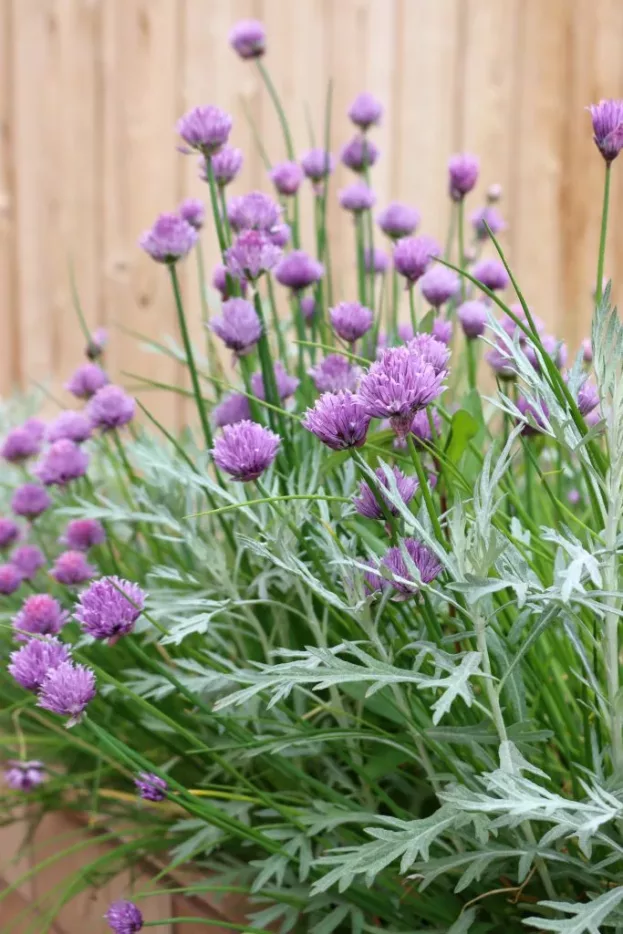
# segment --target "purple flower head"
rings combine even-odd
[[[5,781],[14,791],[28,792],[44,782],[46,778],[45,768],[42,762],[38,760],[23,761],[17,760],[9,760],[7,768],[4,774]]]
[[[371,126],[376,125],[380,122],[383,112],[383,105],[375,96],[368,92],[362,92],[355,98],[348,111],[348,116],[353,123],[365,130]]]
[[[96,568],[89,564],[83,551],[69,550],[62,553],[57,557],[49,574],[59,583],[69,586],[74,586],[85,582],[93,578],[96,573]]]
[[[275,361],[274,366],[274,373],[278,395],[281,400],[285,400],[295,393],[300,383],[299,379],[287,373],[280,361]],[[265,399],[265,392],[262,374],[261,372],[256,372],[251,377],[251,388],[256,397],[263,400]]]
[[[24,422],[22,427],[28,431],[31,435],[39,441],[42,442],[45,436],[46,426],[42,420],[35,417],[30,417]]]
[[[567,499],[570,505],[574,506],[578,505],[581,501],[581,494],[577,488],[574,488],[569,491],[567,495]]]
[[[327,392],[335,393],[344,390],[355,392],[362,370],[357,366],[352,364],[344,357],[338,354],[330,354],[319,363],[308,370],[317,390],[322,393]]]
[[[234,25],[229,34],[229,42],[231,46],[242,59],[249,59],[261,57],[264,53],[266,49],[266,33],[264,25],[259,20],[249,19],[243,19]]]
[[[11,555],[11,563],[20,573],[23,579],[28,580],[32,579],[36,574],[36,572],[46,564],[46,559],[40,548],[34,545],[27,544],[19,547],[14,550]]]
[[[420,409],[415,415],[410,426],[409,433],[413,435],[415,441],[420,443],[424,442],[428,443],[434,440],[441,432],[441,419],[436,409]]]
[[[261,275],[274,267],[279,261],[282,255],[281,249],[274,245],[268,235],[261,231],[247,230],[240,233],[233,245],[226,251],[226,257],[227,269],[232,276],[253,281],[257,280]]]
[[[416,410],[424,408],[440,395],[443,390],[445,371],[437,372],[420,354],[412,352],[407,346],[385,349],[378,360],[373,363],[360,382],[359,395],[369,417],[389,418],[393,429],[402,438],[408,431]]]
[[[305,176],[315,182],[321,181],[333,173],[335,166],[335,159],[332,154],[321,148],[315,148],[308,151],[301,159],[301,165]]]
[[[390,490],[389,482],[383,468],[378,468],[375,472],[379,482],[374,492],[367,481],[361,481],[359,496],[353,497],[353,502],[358,513],[367,518],[380,520],[384,518],[384,514],[380,507],[377,496],[382,497],[388,512],[395,516],[399,514],[397,509],[389,500],[381,489]],[[418,484],[417,477],[405,475],[398,467],[392,467],[399,495],[405,504],[409,503],[415,494]]]
[[[79,722],[89,702],[94,698],[96,693],[95,682],[95,676],[92,670],[82,665],[75,665],[70,661],[66,661],[48,672],[41,686],[38,704],[42,708],[69,718],[67,725],[72,726]]]
[[[219,264],[214,269],[212,279],[212,285],[220,294],[222,300],[224,301],[232,297],[228,292],[227,277],[228,271],[224,265]],[[245,296],[247,292],[247,283],[245,279],[238,279],[241,289],[242,295]]]
[[[366,168],[373,166],[378,160],[380,153],[379,149],[373,141],[364,135],[356,135],[342,148],[340,156],[343,164],[347,167],[356,172],[364,172]]]
[[[15,631],[17,641],[26,641],[29,635],[56,635],[67,621],[68,615],[57,600],[48,594],[33,594],[25,599],[19,611],[12,619],[12,625]]]
[[[404,237],[397,242],[394,248],[394,265],[398,273],[407,279],[408,284],[412,284],[422,277],[429,267],[432,258],[440,255],[441,250],[436,241],[426,235],[417,237]]]
[[[592,428],[600,424],[604,416],[600,408],[596,408],[589,412],[585,417],[585,422],[588,428]]]
[[[592,381],[586,381],[581,387],[578,392],[577,402],[580,413],[585,416],[599,405],[600,398],[597,387]]]
[[[611,99],[609,100],[601,100],[598,104],[589,106],[593,125],[594,140],[605,161],[609,163],[616,158],[623,147],[623,99]]]
[[[85,352],[88,359],[93,361],[101,357],[108,342],[108,332],[103,328],[97,328],[90,336]]]
[[[32,519],[38,517],[50,507],[52,503],[50,496],[42,486],[32,483],[26,483],[16,489],[11,500],[11,509],[17,515]],[[0,532],[0,542],[2,536]]]
[[[156,220],[151,229],[144,231],[139,240],[140,247],[157,262],[168,264],[173,264],[186,256],[197,242],[198,236],[196,229],[178,214],[174,213],[162,213]]]
[[[439,316],[433,321],[432,332],[432,336],[437,340],[449,346],[452,336],[452,322],[446,318]]]
[[[388,581],[378,573],[377,565],[370,561],[364,561],[363,564],[367,565],[368,569],[363,573],[364,589],[367,596],[373,596],[380,592],[386,591],[390,585]]]
[[[44,485],[64,485],[76,479],[85,475],[89,462],[89,456],[73,442],[67,439],[62,439],[53,443],[42,456],[35,466],[34,472]]]
[[[470,219],[475,233],[478,240],[482,241],[487,239],[489,234],[486,228],[485,223],[490,229],[494,236],[506,228],[506,223],[496,209],[490,206],[486,206],[473,212]]]
[[[270,231],[269,236],[271,241],[275,246],[283,248],[290,241],[292,233],[290,225],[283,223],[285,224],[279,224]]]
[[[0,595],[10,595],[16,591],[20,586],[25,576],[20,571],[13,563],[9,563],[0,565]]]
[[[205,156],[211,155],[220,149],[227,143],[233,124],[231,116],[216,106],[209,105],[195,107],[178,120],[177,131],[189,148],[198,150]]]
[[[70,549],[74,551],[80,551],[87,552],[91,548],[103,544],[106,539],[106,533],[102,523],[95,519],[84,518],[71,520],[68,524],[60,541]]]
[[[376,274],[382,274],[386,272],[390,264],[390,260],[388,254],[382,249],[378,247],[371,248],[367,246],[364,250],[364,265],[367,272],[373,272]]]
[[[298,163],[291,161],[286,161],[276,165],[269,171],[269,176],[279,194],[283,196],[292,196],[296,194],[304,178],[304,171]]]
[[[187,198],[181,202],[178,208],[179,216],[187,223],[197,231],[201,229],[205,222],[205,207],[202,201],[196,198]]]
[[[585,338],[582,342],[583,359],[585,363],[590,364],[593,360],[593,353],[592,342],[590,338]]]
[[[60,664],[70,660],[70,653],[68,647],[60,642],[56,637],[46,637],[42,639],[30,639],[18,650],[11,654],[8,669],[9,674],[26,690],[35,692],[39,690],[49,670],[56,668]]]
[[[402,322],[398,324],[397,335],[398,339],[404,343],[407,343],[414,338],[415,334],[412,326],[410,322]]]
[[[238,233],[245,230],[259,230],[269,233],[282,221],[282,209],[269,195],[259,191],[254,191],[248,194],[235,197],[230,199],[227,206],[228,219],[232,230]]]
[[[448,164],[449,180],[449,193],[453,201],[460,201],[473,189],[477,182],[479,173],[479,160],[475,156],[465,153],[455,155],[451,157]]]
[[[14,520],[7,517],[0,517],[0,550],[4,550],[10,546],[19,538],[20,532],[20,528]]]
[[[48,442],[54,442],[64,438],[79,444],[89,439],[92,433],[92,426],[88,418],[81,412],[73,410],[67,410],[60,413],[56,418],[48,427],[46,437]]]
[[[115,639],[132,631],[136,622],[144,608],[146,593],[135,583],[112,576],[91,583],[89,587],[79,595],[75,618],[80,624],[84,632],[97,639]]]
[[[377,216],[377,222],[381,230],[390,238],[396,240],[409,236],[414,233],[420,222],[420,215],[417,210],[407,205],[400,202],[392,202],[382,211]]]
[[[281,259],[274,272],[275,277],[279,283],[295,291],[299,291],[319,281],[324,275],[324,266],[305,252],[301,250],[293,250]]]
[[[537,433],[545,427],[546,421],[549,417],[549,409],[545,402],[541,400],[537,407],[528,402],[525,397],[521,396],[517,402],[517,407],[523,416],[530,420],[524,423],[523,432],[530,435]]]
[[[420,289],[427,302],[433,307],[438,308],[456,295],[459,290],[460,284],[457,275],[451,270],[441,265],[435,264],[422,277],[420,281]]]
[[[502,380],[514,380],[517,376],[517,369],[505,346],[498,342],[487,354],[486,358],[498,378]]]
[[[257,342],[262,334],[262,327],[260,319],[251,303],[243,298],[232,298],[222,303],[222,314],[212,319],[209,324],[210,328],[225,344],[228,348],[239,354],[247,353]]]
[[[240,149],[224,145],[222,149],[211,157],[211,166],[215,181],[219,187],[224,187],[232,182],[238,175],[242,169],[243,161],[243,153]],[[201,157],[200,162],[200,177],[205,181],[209,181],[206,161],[205,157]]]
[[[440,574],[443,568],[441,564],[431,550],[421,542],[413,538],[405,538],[402,543],[409,557],[419,572],[419,579],[416,579],[403,555],[402,548],[398,546],[390,548],[386,553],[381,563],[392,575],[407,580],[392,580],[391,585],[397,592],[397,599],[406,599],[418,592],[421,583],[428,584]]]
[[[118,901],[110,905],[105,917],[105,919],[115,934],[136,934],[143,928],[143,917],[141,911],[134,903],[127,901]]]
[[[239,393],[233,393],[228,396],[217,406],[213,409],[213,421],[215,426],[220,427],[242,421],[251,419],[250,405],[247,397]]]
[[[354,213],[358,213],[372,208],[376,201],[376,196],[372,190],[363,182],[354,182],[339,192],[339,200],[342,207]]]
[[[316,307],[314,296],[305,296],[300,299],[299,305],[301,313],[302,314],[306,324],[311,324],[315,315]]]
[[[349,343],[353,343],[369,331],[373,324],[374,314],[372,310],[356,302],[341,302],[329,311],[330,322],[337,335]]]
[[[225,426],[222,435],[215,440],[212,455],[217,466],[228,474],[235,480],[245,482],[257,479],[273,462],[277,454],[281,441],[278,435],[254,422],[245,420],[232,425]]]
[[[78,398],[84,399],[89,398],[96,393],[99,389],[108,384],[109,379],[106,373],[95,363],[88,363],[79,366],[70,379],[65,385],[65,389]]]
[[[87,407],[88,415],[93,425],[105,431],[122,427],[129,423],[134,417],[136,404],[134,398],[128,395],[122,388],[115,385],[108,385],[99,390],[90,401]]]
[[[553,335],[549,334],[541,335],[541,342],[546,353],[550,356],[557,367],[561,368],[565,365],[567,357],[567,352],[566,345]],[[527,358],[536,370],[540,372],[541,368],[535,345],[532,341],[524,340],[522,343],[524,352]]]
[[[10,431],[5,438],[0,449],[0,453],[3,458],[9,462],[18,463],[25,460],[29,457],[39,453],[42,439],[36,430],[34,431],[26,424],[15,428]]]
[[[168,788],[167,781],[152,773],[141,772],[134,781],[139,793],[141,799],[153,802],[159,802],[165,799]]]
[[[410,352],[419,356],[423,362],[431,366],[436,374],[445,375],[450,355],[450,350],[446,345],[435,338],[431,335],[424,333],[418,333],[409,341],[407,347]]]
[[[350,391],[344,390],[335,393],[326,392],[317,399],[313,408],[307,410],[302,423],[304,427],[318,437],[320,441],[333,450],[342,450],[355,447],[361,447],[365,442],[370,420],[360,399]]]
[[[508,274],[504,266],[499,260],[493,259],[484,259],[477,263],[473,269],[473,277],[492,291],[501,290],[507,287],[510,281]]]
[[[488,314],[488,309],[484,302],[475,300],[467,301],[460,305],[457,311],[457,315],[465,336],[469,339],[474,339],[479,337],[484,333],[486,326]]]
[[[522,345],[526,343],[526,335],[520,329],[514,320],[508,314],[504,314],[500,320],[501,325],[509,336],[514,338],[517,335]],[[510,309],[516,317],[526,326],[528,326],[528,320],[522,306],[518,303],[510,304]],[[544,335],[545,331],[545,324],[538,316],[532,313],[532,319],[539,335]]]

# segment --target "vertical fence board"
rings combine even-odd
[[[14,143],[14,129],[12,103],[13,34],[11,28],[11,5],[5,2],[0,7],[0,47],[2,58],[0,88],[0,303],[0,393],[9,393],[15,388],[19,378],[18,329],[19,325],[15,289],[15,236]]]

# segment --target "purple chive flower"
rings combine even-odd
[[[0,565],[0,594],[8,596],[14,593],[20,586],[24,578],[21,572],[16,566],[10,563]]]
[[[31,436],[35,438],[40,442],[42,442],[45,436],[46,426],[42,420],[34,417],[30,417],[24,422],[22,427],[31,434]]]
[[[487,239],[489,235],[485,225],[486,224],[494,235],[498,234],[506,228],[506,223],[496,209],[490,206],[485,206],[472,213],[470,220],[477,238],[482,241]]]
[[[4,774],[4,778],[9,787],[15,791],[28,792],[44,782],[46,778],[45,768],[42,762],[38,760],[23,761],[17,760],[9,760],[7,764],[8,766]]]
[[[501,290],[507,287],[510,281],[508,274],[504,266],[499,260],[493,259],[484,259],[477,263],[473,268],[473,277],[492,291]]]
[[[136,934],[143,928],[143,917],[141,911],[134,903],[127,901],[117,901],[110,906],[105,916],[105,919],[115,934]]]
[[[408,432],[415,412],[424,408],[437,398],[443,390],[443,382],[445,371],[438,372],[418,354],[413,352],[406,346],[395,347],[382,351],[379,359],[373,363],[360,382],[359,395],[366,412],[370,417],[389,418],[393,429],[401,438]]]
[[[374,314],[372,310],[356,302],[342,302],[328,311],[332,326],[338,336],[349,343],[353,343],[369,331],[373,324]]]
[[[214,268],[212,279],[212,285],[220,294],[222,300],[224,301],[231,297],[228,291],[227,279],[228,271],[224,265],[220,264]],[[247,292],[247,283],[245,279],[237,279],[241,288],[242,295],[245,296]]]
[[[144,609],[146,594],[137,584],[112,575],[91,583],[89,587],[79,595],[77,608],[74,615],[84,632],[97,639],[115,639],[132,631],[135,623]]]
[[[217,406],[213,409],[213,421],[215,426],[222,427],[245,420],[251,420],[251,414],[249,401],[247,397],[239,393],[233,393],[228,396]]]
[[[108,332],[103,328],[97,328],[90,336],[85,352],[88,359],[93,361],[101,357],[108,342]]]
[[[536,433],[545,428],[546,420],[549,416],[549,409],[545,402],[540,399],[538,407],[528,402],[525,397],[521,396],[517,402],[517,407],[523,416],[529,420],[524,423],[523,432],[526,434],[531,435]]]
[[[363,182],[355,182],[340,191],[339,196],[340,203],[343,208],[354,213],[358,213],[372,208],[376,201],[376,196],[372,190]]]
[[[134,781],[139,793],[141,799],[153,802],[159,802],[165,799],[167,794],[168,786],[167,781],[152,773],[141,772]]]
[[[498,378],[502,380],[514,380],[517,376],[517,369],[505,346],[498,342],[487,354],[486,358]]]
[[[46,559],[40,548],[34,545],[24,545],[17,548],[12,552],[10,560],[12,565],[19,571],[23,579],[30,580],[36,575],[36,572],[46,564]]]
[[[121,387],[111,384],[100,389],[90,401],[87,407],[87,413],[93,425],[100,428],[104,431],[116,429],[125,426],[134,418],[136,404],[134,398],[128,395]]]
[[[26,690],[35,692],[39,690],[49,670],[56,668],[62,663],[70,660],[70,653],[68,647],[60,642],[56,637],[47,637],[42,639],[30,639],[18,650],[11,653],[8,671],[18,684]]]
[[[62,439],[53,443],[42,456],[35,466],[34,473],[45,486],[56,485],[64,485],[76,479],[85,475],[89,462],[89,456],[73,442],[67,439]]]
[[[452,322],[445,318],[440,316],[439,316],[434,319],[432,329],[432,336],[437,340],[449,346],[452,336]]]
[[[303,296],[299,302],[299,307],[306,324],[311,324],[313,320],[316,309],[316,304],[313,296]]]
[[[281,259],[274,272],[275,277],[279,283],[295,291],[299,291],[319,281],[324,275],[324,266],[302,250],[293,250]]]
[[[231,116],[216,106],[208,105],[195,107],[178,120],[177,131],[182,138],[189,147],[198,151],[205,156],[210,156],[219,150],[227,143],[233,124]]]
[[[580,413],[585,416],[599,405],[600,398],[598,390],[596,385],[590,381],[586,381],[581,387],[578,392],[577,401]]]
[[[155,261],[171,265],[175,263],[186,256],[197,242],[198,236],[197,231],[191,224],[176,213],[162,213],[156,220],[151,229],[144,231],[139,240],[140,247]]]
[[[414,338],[415,334],[411,323],[407,322],[402,322],[398,324],[397,332],[397,336],[400,341],[407,343]]]
[[[60,413],[56,418],[48,427],[46,435],[47,442],[53,442],[65,438],[78,444],[90,439],[92,432],[92,427],[88,418],[81,412],[71,410],[67,410]]]
[[[379,482],[374,492],[367,481],[361,481],[359,496],[353,497],[353,502],[358,513],[367,518],[379,520],[384,519],[384,514],[380,507],[377,496],[381,496],[389,513],[395,516],[399,514],[397,509],[389,500],[381,489],[390,490],[389,481],[383,468],[378,468],[375,472]],[[399,495],[405,504],[409,503],[415,494],[418,484],[417,477],[405,475],[398,467],[392,467]]]
[[[275,246],[283,248],[289,242],[292,233],[290,225],[283,223],[273,228],[269,233],[270,240]]]
[[[39,516],[51,506],[52,501],[48,493],[42,486],[32,483],[26,483],[16,489],[11,500],[11,509],[17,515],[25,517],[31,520]]]
[[[391,585],[398,593],[397,599],[406,599],[419,591],[421,583],[428,584],[438,576],[443,569],[441,564],[431,550],[421,542],[413,538],[405,538],[402,543],[409,557],[419,572],[419,580],[414,577],[403,555],[402,548],[398,546],[393,547],[388,550],[380,563],[395,577],[406,579],[400,581],[392,580]]]
[[[342,163],[347,167],[356,172],[364,172],[366,168],[373,166],[378,160],[380,153],[378,148],[374,142],[364,135],[357,135],[342,148],[340,156]]]
[[[241,298],[232,298],[222,303],[222,314],[212,319],[209,324],[210,329],[223,341],[228,348],[239,354],[247,353],[255,345],[262,335],[262,325],[260,319],[251,302]]]
[[[282,250],[273,244],[269,236],[261,231],[249,230],[242,232],[237,238],[234,243],[226,252],[226,260],[228,272],[235,277],[254,281],[277,264],[282,255]]]
[[[365,442],[370,419],[360,399],[350,391],[344,390],[335,393],[329,392],[324,393],[317,399],[313,408],[307,410],[302,423],[304,427],[318,437],[320,441],[333,450],[342,450],[355,447],[361,447]]]
[[[585,363],[590,364],[593,360],[593,353],[592,342],[590,338],[585,338],[582,342],[583,359]]]
[[[282,221],[282,208],[268,195],[259,191],[254,191],[248,194],[235,197],[230,199],[227,206],[227,215],[231,227],[236,233],[246,230],[259,230],[269,233]]]
[[[0,449],[0,453],[3,458],[9,462],[18,463],[25,460],[29,457],[39,453],[41,446],[41,439],[36,431],[34,432],[25,424],[11,430],[5,438]]]
[[[231,46],[243,60],[261,57],[264,53],[266,49],[266,33],[264,25],[260,21],[253,19],[243,19],[234,25],[229,34],[229,42]]]
[[[82,399],[89,398],[96,393],[99,389],[108,384],[109,379],[106,373],[95,363],[89,363],[79,366],[70,379],[65,385],[65,389],[78,398]]]
[[[205,224],[205,207],[202,201],[196,198],[187,198],[181,202],[178,208],[179,216],[198,232]]]
[[[364,251],[364,265],[367,272],[373,272],[376,274],[382,274],[386,272],[390,264],[390,259],[385,251],[378,247],[371,248],[367,246]]]
[[[574,488],[569,491],[567,495],[567,499],[570,505],[574,506],[578,505],[581,501],[581,495],[578,489]]]
[[[520,329],[514,320],[509,315],[504,314],[500,320],[501,325],[509,336],[514,338],[517,333],[521,345],[526,343],[526,335]],[[525,313],[522,307],[519,303],[510,304],[510,309],[518,320],[527,327],[528,321]],[[532,319],[539,335],[543,335],[545,331],[545,324],[538,316],[532,313]]]
[[[593,126],[594,140],[605,161],[609,163],[616,158],[623,147],[623,99],[601,100],[598,104],[589,106]]]
[[[420,443],[424,442],[429,443],[441,434],[441,419],[437,411],[434,408],[430,409],[426,408],[416,412],[409,429],[409,433],[413,436],[416,443]]]
[[[6,517],[0,517],[0,550],[4,550],[14,543],[19,538],[20,532],[20,528],[14,520]]]
[[[484,333],[486,326],[488,314],[488,309],[483,301],[472,300],[462,303],[457,310],[457,315],[465,336],[469,339],[475,339],[479,337]]]
[[[427,270],[433,257],[440,255],[441,250],[436,241],[426,235],[417,237],[404,237],[397,242],[394,248],[394,265],[398,273],[406,278],[409,286],[421,278]]]
[[[377,222],[380,228],[386,235],[392,239],[397,240],[407,237],[414,233],[420,222],[420,215],[417,210],[407,205],[400,202],[392,202],[382,211],[377,216]]]
[[[223,146],[223,148],[212,156],[211,161],[212,172],[217,185],[222,188],[231,183],[238,175],[242,169],[243,161],[243,153],[240,149],[229,146]],[[200,167],[200,177],[205,181],[209,181],[209,177],[207,167],[207,163],[205,157],[201,157],[199,165]]]
[[[600,424],[604,416],[600,408],[594,409],[585,416],[585,422],[588,428],[592,428]]]
[[[273,432],[254,422],[245,420],[232,425],[225,426],[222,435],[215,440],[212,455],[217,466],[228,474],[235,480],[245,482],[256,480],[273,463],[282,440]]]
[[[566,345],[553,335],[546,334],[541,337],[542,346],[546,353],[550,356],[557,367],[561,368],[565,365],[567,357],[567,352]],[[540,364],[535,345],[531,341],[525,340],[522,343],[524,352],[528,360],[539,373],[541,369]]]
[[[440,265],[435,265],[423,275],[420,281],[420,289],[427,302],[433,307],[438,308],[456,295],[459,290],[460,285],[458,277],[452,270]]]
[[[55,578],[58,583],[69,586],[74,586],[85,582],[93,578],[96,573],[96,568],[89,564],[83,552],[74,550],[69,550],[62,553],[57,557],[51,570],[50,575]]]
[[[379,123],[383,113],[383,105],[375,96],[368,92],[362,92],[355,98],[348,111],[348,116],[353,123],[365,130],[371,126]]]
[[[335,393],[344,390],[355,392],[362,370],[357,366],[352,364],[344,357],[338,354],[330,354],[317,364],[308,370],[317,390],[322,393],[327,392]]]
[[[287,373],[280,361],[275,361],[274,366],[274,375],[278,393],[280,400],[285,400],[295,393],[300,383],[299,379]],[[263,400],[265,399],[265,392],[262,374],[261,372],[256,372],[251,377],[251,388],[256,397]]]
[[[80,721],[87,706],[96,695],[95,676],[92,670],[82,665],[74,665],[71,661],[67,661],[48,671],[40,689],[38,706],[51,712],[68,717],[67,727],[75,725]]]
[[[80,551],[87,552],[93,547],[103,544],[106,539],[106,533],[104,528],[99,520],[87,518],[71,520],[68,524],[60,541],[73,551]]]
[[[301,159],[301,165],[305,176],[315,182],[321,181],[333,173],[335,166],[335,159],[332,154],[321,148],[315,148],[308,151]]]
[[[446,345],[436,339],[431,335],[424,333],[418,333],[409,341],[407,347],[410,352],[419,356],[423,362],[431,366],[436,374],[440,374],[445,375],[450,355],[450,351]]]
[[[449,193],[453,201],[461,201],[475,186],[477,182],[479,173],[479,160],[475,156],[465,153],[455,155],[451,157],[448,164],[449,180]]]
[[[279,194],[283,196],[292,196],[296,194],[304,178],[304,171],[298,163],[291,161],[286,161],[276,165],[269,171],[269,176]]]
[[[19,611],[12,619],[12,625],[15,632],[15,636],[18,641],[26,641],[29,635],[57,635],[68,619],[68,615],[57,600],[48,594],[33,594],[25,599]]]

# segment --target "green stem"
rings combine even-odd
[[[356,246],[358,285],[358,295],[359,301],[362,305],[366,305],[366,281],[365,258],[364,230],[363,217],[362,212],[356,212],[354,219],[355,226]]]
[[[397,340],[398,326],[398,321],[400,298],[400,286],[398,273],[395,268],[392,271],[392,292],[391,315],[391,322],[389,338],[392,345]]]
[[[407,438],[407,443],[411,458],[417,474],[421,490],[433,529],[437,541],[448,551],[449,546],[444,537],[431,494],[427,476],[426,476],[419,453],[414,443],[412,434],[408,431]]]
[[[280,358],[284,365],[286,364],[287,354],[286,346],[282,328],[278,313],[277,304],[272,278],[267,275],[267,288],[274,331],[275,331]]]
[[[261,300],[259,293],[255,287],[254,292],[254,306],[262,325],[262,334],[258,342],[258,350],[261,367],[265,399],[275,408],[267,410],[272,429],[279,423],[280,432],[284,442],[287,437],[281,409],[281,402],[279,397],[267,330]]]
[[[413,284],[410,284],[408,289],[409,299],[409,303],[410,319],[412,328],[414,334],[417,333],[418,325],[417,314],[415,304],[415,290]]]
[[[295,160],[294,149],[292,139],[287,121],[286,116],[273,83],[267,70],[261,58],[256,58],[255,61],[259,72],[275,108],[282,130],[288,156],[291,161]]]
[[[597,307],[601,301],[603,290],[603,279],[608,220],[610,189],[611,167],[611,163],[607,161],[605,169],[603,202],[597,272],[597,280],[595,290],[595,302]]]
[[[464,202],[462,198],[457,204],[457,217],[458,249],[459,253],[458,260],[458,264],[462,273],[465,267],[464,232]],[[460,293],[461,303],[465,302],[466,294],[466,282],[465,277],[461,274],[460,281]]]
[[[209,187],[211,204],[219,246],[223,263],[225,263],[225,253],[227,246],[219,205],[217,187],[213,169],[211,156],[206,153],[205,158],[206,172]]]
[[[468,369],[468,381],[469,389],[472,390],[476,388],[477,380],[477,366],[475,340],[467,338],[466,343],[467,359]]]

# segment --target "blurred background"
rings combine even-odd
[[[332,150],[336,151],[353,134],[344,112],[357,92],[370,89],[384,101],[387,115],[374,136],[383,153],[372,174],[380,208],[392,197],[407,200],[422,211],[422,231],[444,238],[448,220],[446,165],[449,154],[465,149],[481,156],[481,182],[468,201],[468,211],[481,205],[489,183],[502,184],[501,210],[509,226],[502,239],[530,304],[574,349],[587,331],[598,241],[603,163],[593,143],[587,105],[601,97],[623,96],[623,3],[619,0],[188,0],[0,0],[0,291],[0,393],[35,379],[57,387],[81,358],[84,341],[72,306],[68,264],[73,261],[80,297],[90,324],[105,324],[113,332],[109,362],[115,374],[136,371],[170,383],[180,377],[175,362],[137,352],[137,340],[113,334],[118,323],[155,338],[175,333],[174,311],[164,270],[142,255],[135,241],[160,211],[171,210],[186,194],[208,198],[207,186],[198,179],[196,160],[177,152],[176,118],[197,103],[215,103],[233,113],[235,123],[230,142],[244,150],[247,162],[233,192],[270,187],[245,112],[251,113],[271,162],[286,156],[274,112],[252,63],[239,60],[226,42],[230,26],[244,16],[265,21],[269,45],[265,62],[285,104],[299,153],[309,147],[311,134],[321,143],[328,82],[333,81]],[[337,208],[337,192],[349,173],[341,167],[332,183],[333,264],[345,294],[352,279],[354,252],[350,219]],[[615,163],[607,274],[614,277],[623,252],[621,217],[623,166]],[[184,422],[186,402],[170,394],[157,399],[159,412],[169,425]],[[189,261],[183,267],[187,303],[195,320],[199,321],[195,266]],[[214,237],[205,230],[204,246],[209,270],[218,260]],[[307,192],[306,217],[310,224],[311,198]]]

